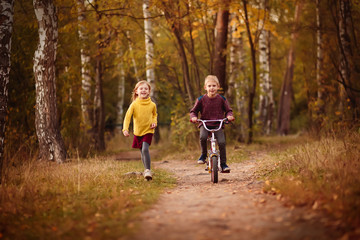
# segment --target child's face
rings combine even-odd
[[[219,87],[218,83],[216,81],[210,80],[206,82],[204,88],[207,92],[207,95],[210,97],[215,97],[217,94]]]
[[[143,84],[142,84],[137,88],[136,93],[138,97],[138,98],[143,99],[145,99],[149,97],[150,91],[149,86],[145,83]]]

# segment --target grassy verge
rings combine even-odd
[[[153,203],[164,189],[174,186],[175,180],[166,172],[159,170],[154,170],[154,181],[145,182],[142,176],[127,176],[123,173],[135,171],[144,171],[140,161],[117,161],[109,160],[104,157],[89,159],[76,159],[68,163],[59,165],[54,163],[47,163],[35,161],[29,162],[17,167],[10,167],[7,171],[6,178],[0,189],[0,238],[9,239],[117,239],[131,232],[134,226],[133,221],[141,211],[145,210]]]
[[[274,155],[266,162],[264,162],[261,174],[265,177],[266,183],[265,191],[278,194],[284,198],[290,204],[298,206],[302,206],[306,205],[315,210],[322,210],[327,212],[333,216],[344,227],[355,230],[360,224],[360,133],[350,133],[340,139],[333,137],[327,137],[317,141],[310,141],[288,149]]]

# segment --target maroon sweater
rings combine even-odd
[[[226,98],[218,94],[215,97],[211,98],[206,95],[204,95],[200,97],[196,100],[195,104],[191,110],[190,111],[190,118],[197,117],[198,117],[198,113],[200,112],[202,121],[203,120],[208,120],[223,119],[224,117],[233,116],[233,113],[231,108]],[[215,123],[211,124],[211,123],[207,124],[207,126],[215,126],[219,124],[215,122]]]

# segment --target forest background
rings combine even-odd
[[[27,159],[37,156],[44,159],[60,162],[76,154],[84,156],[106,150],[106,139],[111,138],[121,128],[124,112],[129,105],[131,92],[136,82],[142,79],[148,80],[153,86],[152,98],[157,103],[159,126],[169,126],[171,142],[181,148],[189,147],[191,142],[196,141],[197,129],[188,122],[188,112],[198,96],[204,94],[203,81],[208,74],[218,75],[222,88],[222,93],[229,100],[236,117],[235,127],[228,129],[228,139],[251,143],[254,136],[271,135],[285,135],[308,130],[318,136],[330,132],[342,132],[343,128],[359,132],[358,123],[360,106],[359,55],[358,37],[359,31],[360,5],[358,1],[336,0],[269,1],[265,0],[220,1],[212,0],[170,1],[164,0],[142,1],[81,1],[66,0],[56,1],[20,1],[3,1],[2,16],[6,16],[6,4],[10,3],[10,32],[2,27],[3,39],[11,39],[11,45],[2,44],[3,63],[10,59],[11,70],[2,72],[3,99],[1,116],[2,160],[8,164],[15,159]],[[59,157],[44,152],[54,151],[53,142],[59,142]],[[155,140],[161,139],[161,127],[157,132]],[[52,47],[40,52],[43,45]],[[39,12],[49,16],[48,22]],[[52,38],[42,38],[44,32]],[[44,128],[54,130],[45,134]],[[48,95],[54,100],[42,98]],[[43,140],[42,135],[51,134]],[[50,53],[54,58],[45,58]],[[51,11],[56,5],[56,11]]]

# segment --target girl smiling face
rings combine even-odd
[[[150,93],[150,89],[147,83],[144,83],[140,84],[136,90],[136,93],[139,99],[146,99],[148,98]]]
[[[209,79],[209,80],[206,81],[204,88],[207,92],[208,97],[212,98],[216,96],[218,92],[219,87],[218,83],[214,80]]]

